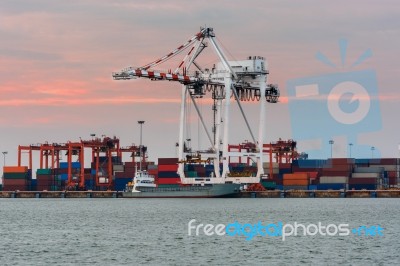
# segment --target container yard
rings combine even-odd
[[[342,158],[318,159],[310,159],[304,154],[297,151],[296,140],[281,140],[271,143],[264,142],[266,120],[265,113],[266,103],[278,103],[280,92],[277,84],[267,84],[268,66],[263,56],[249,56],[243,60],[229,61],[216,40],[213,28],[205,27],[171,52],[141,67],[128,67],[111,74],[115,81],[131,80],[139,78],[162,81],[176,82],[182,84],[178,140],[176,144],[177,152],[174,158],[158,158],[156,163],[147,161],[147,147],[142,145],[142,126],[145,121],[137,121],[140,125],[140,146],[121,147],[119,138],[114,137],[92,138],[91,140],[69,141],[62,143],[47,143],[18,147],[18,166],[4,166],[3,173],[2,190],[11,192],[10,197],[26,196],[45,197],[52,195],[63,197],[102,197],[109,196],[118,197],[119,192],[141,192],[135,188],[139,182],[143,186],[154,187],[146,191],[168,189],[185,190],[179,188],[188,187],[211,186],[225,184],[227,187],[241,185],[242,196],[269,195],[278,195],[282,197],[329,197],[337,196],[346,197],[368,194],[364,191],[374,191],[376,197],[381,190],[397,189],[399,181],[399,160],[395,158],[369,159]],[[231,101],[236,103],[243,119],[242,126],[249,132],[250,140],[236,145],[230,143],[230,120],[239,120],[230,118]],[[189,111],[192,105],[196,111],[196,115],[209,143],[205,149],[193,149],[191,142]],[[220,62],[203,71],[195,61],[206,47],[211,47],[216,53]],[[248,116],[240,102],[257,101],[259,106],[257,140],[249,121],[255,119],[254,115]],[[188,51],[174,72],[154,69],[159,65],[168,61],[187,49]],[[198,100],[206,96],[211,97],[211,113],[206,114],[198,108]],[[33,152],[39,152],[39,168],[33,169]],[[27,165],[22,163],[22,155],[28,154]],[[199,71],[187,71],[193,63]],[[123,153],[128,153],[130,161],[123,161]],[[87,161],[86,150],[90,150],[91,160]],[[61,161],[62,152],[67,158],[66,162]],[[136,176],[147,177],[138,182]],[[397,195],[393,191],[386,195]]]
[[[18,166],[4,166],[0,197],[21,198],[116,198],[121,197],[121,193],[132,181],[136,170],[140,167],[155,177],[156,187],[165,188],[173,188],[184,186],[178,173],[179,158],[158,158],[157,162],[147,162],[147,147],[142,145],[137,146],[121,147],[119,138],[104,137],[76,142],[31,145],[18,147]],[[284,141],[279,139],[277,142],[265,144],[264,149],[267,158],[273,159],[263,163],[263,174],[257,183],[251,182],[258,172],[257,165],[247,158],[238,157],[237,162],[229,162],[229,177],[241,176],[242,191],[237,197],[283,198],[290,197],[303,198],[400,197],[400,193],[398,189],[399,179],[399,160],[395,158],[367,159],[341,158],[334,158],[323,160],[304,159],[301,153],[297,152],[296,142],[292,140]],[[215,166],[209,161],[203,161],[193,157],[184,162],[184,171],[186,178],[214,178]],[[228,146],[230,150],[250,149],[253,144],[246,142],[241,144]],[[35,153],[39,154],[39,168],[34,170],[32,162]],[[91,160],[86,162],[84,152],[86,148],[90,149]],[[130,161],[123,161],[123,152],[129,153]],[[60,157],[64,151],[67,161],[61,161]],[[22,160],[27,158],[28,166],[23,165]],[[247,175],[249,182],[244,181]]]

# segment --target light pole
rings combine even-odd
[[[96,135],[97,134],[92,133],[90,135],[92,138],[93,141],[94,139]]]
[[[371,147],[372,159],[374,158],[374,153],[375,147],[373,146]]]
[[[329,140],[329,144],[331,145],[331,158],[333,158],[333,147],[334,141],[333,140]]]
[[[349,143],[349,157],[352,158],[351,155],[351,148],[352,150],[353,143]]]
[[[142,144],[142,127],[145,122],[146,121],[138,121],[138,123],[140,126],[140,143],[139,147],[140,151],[140,160],[139,167],[141,172],[142,169],[142,149],[143,151]]]
[[[3,164],[3,168],[6,164],[6,156],[8,153],[8,151],[4,151],[2,152],[4,159]]]

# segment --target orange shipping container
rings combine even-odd
[[[4,166],[3,169],[3,173],[24,173],[28,172],[28,167],[24,166]]]
[[[283,176],[283,180],[307,180],[308,182],[309,176],[309,175],[306,171],[305,173],[301,173],[285,174]]]
[[[305,186],[309,185],[309,181],[307,180],[283,180],[283,185],[286,186]]]

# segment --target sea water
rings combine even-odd
[[[0,199],[0,265],[304,265],[400,265],[400,199],[240,199]],[[287,236],[284,241],[280,235],[275,236],[257,234],[250,239],[231,228],[230,234],[219,235],[210,231],[205,234],[204,225],[208,224],[212,226],[236,224],[247,225],[247,232],[258,223],[265,224],[302,224],[306,226],[312,224],[334,225],[347,224],[349,230],[354,230],[348,235],[305,235],[300,231],[295,235]],[[367,229],[377,225],[383,229],[380,234],[369,234]],[[189,230],[189,223],[193,219],[192,226],[198,227],[198,235],[194,229]],[[336,232],[331,226],[331,233]],[[357,228],[362,230],[354,232]]]

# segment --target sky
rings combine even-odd
[[[166,54],[183,43],[205,26],[213,28],[217,38],[230,60],[242,60],[251,54],[266,57],[269,70],[268,82],[278,84],[281,91],[281,101],[276,104],[268,104],[265,142],[296,137],[293,117],[302,110],[293,110],[288,86],[291,80],[308,77],[325,77],[329,74],[370,69],[375,73],[379,111],[373,123],[381,124],[370,132],[352,132],[355,142],[375,147],[375,156],[397,157],[400,127],[398,120],[400,97],[398,90],[400,33],[400,10],[397,1],[310,1],[259,1],[255,0],[241,1],[140,1],[76,0],[64,1],[42,0],[3,0],[0,4],[0,151],[7,151],[6,165],[17,164],[17,145],[74,141],[81,139],[90,139],[90,134],[120,137],[123,147],[140,142],[138,120],[146,120],[143,129],[143,143],[148,146],[150,159],[176,156],[175,144],[178,139],[180,100],[180,84],[172,82],[154,82],[149,80],[113,81],[111,73],[128,66],[142,66]],[[336,141],[332,152],[338,157],[348,155],[348,135],[331,136]],[[233,123],[231,138],[233,145],[250,138],[243,130],[244,123]],[[339,40],[347,40],[346,64],[341,64]],[[219,60],[210,52],[202,62],[204,67],[210,67]],[[355,67],[350,66],[368,48],[373,54]],[[246,103],[250,117],[257,118],[258,105]],[[319,51],[337,67],[328,66],[315,57]],[[299,143],[299,149],[307,151],[313,144]],[[206,146],[205,137],[198,137],[197,146]],[[193,135],[198,134],[197,120],[193,119]],[[177,65],[165,63],[160,69],[173,68]],[[354,145],[352,155],[361,157],[367,154],[358,154]],[[200,107],[208,111],[207,100]],[[319,156],[328,156],[325,149]],[[258,122],[252,118],[251,124],[255,126]],[[237,117],[237,111],[232,111],[232,117]],[[326,135],[322,140],[326,145]]]

